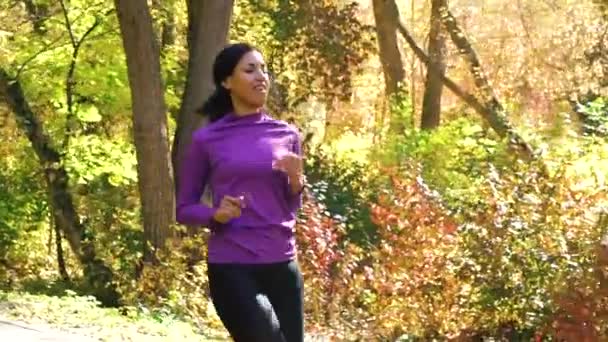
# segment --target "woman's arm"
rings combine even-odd
[[[200,140],[194,137],[180,168],[179,179],[179,186],[176,197],[176,218],[179,223],[191,226],[210,226],[215,210],[201,203],[201,197],[208,181],[210,166],[209,157]]]
[[[295,166],[293,172],[288,172],[289,191],[288,202],[291,209],[294,213],[302,207],[302,194],[305,184],[303,156],[301,145],[300,134],[296,130],[294,141],[292,147],[292,152],[295,157],[294,162]]]
[[[288,179],[292,195],[298,195],[302,193],[305,183],[304,173],[303,168],[303,158],[301,146],[301,142],[299,137],[299,133],[296,132],[293,145],[292,146],[292,152],[295,156],[294,157],[294,162],[293,171],[288,172]]]

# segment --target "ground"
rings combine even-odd
[[[29,325],[23,322],[8,321],[1,317],[0,318],[0,340],[5,341],[14,341],[27,342],[31,341],[58,342],[82,342],[95,341],[92,339],[81,335],[62,332],[49,326],[38,325],[38,326]]]
[[[149,313],[142,309],[132,309],[128,314],[113,308],[101,308],[92,297],[82,297],[71,295],[61,297],[5,292],[0,292],[0,341],[17,341],[21,342],[32,341],[83,341],[138,341],[226,341],[226,335],[219,329],[203,329],[168,315]]]
[[[34,295],[26,293],[4,292],[0,290],[0,341],[37,342],[117,342],[128,341],[137,342],[144,341],[148,342],[195,341],[229,341],[223,329],[216,327],[199,328],[192,324],[164,314],[146,312],[143,308],[133,309],[127,314],[113,308],[101,308],[93,298],[70,295],[60,297],[44,295]],[[307,342],[332,340],[331,339],[317,336],[307,336]]]

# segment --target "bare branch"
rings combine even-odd
[[[75,39],[68,13],[67,9],[65,5],[64,0],[59,0],[59,2],[61,6],[65,21],[66,27],[70,37],[71,42],[73,47],[76,48],[76,39]]]
[[[16,76],[15,78],[18,79],[25,68],[26,66],[40,55],[44,53],[52,50],[57,47],[51,48],[50,47],[52,46],[63,38],[63,34],[51,42],[48,43],[43,46],[43,48],[38,51],[31,56],[24,62],[21,65],[17,71]]]
[[[100,23],[99,19],[96,17],[94,23],[76,43],[74,46],[74,48],[69,68],[66,79],[66,93],[67,111],[68,113],[66,125],[66,134],[63,142],[63,146],[66,147],[69,141],[72,131],[72,121],[74,116],[73,103],[75,81],[74,78],[76,67],[77,60],[81,45]]]
[[[30,63],[42,54],[46,52],[50,52],[56,49],[65,47],[67,45],[71,45],[71,43],[65,44],[61,44],[53,46],[54,44],[63,39],[63,35],[51,42],[46,44],[42,49],[31,56],[24,62],[22,64],[19,68],[16,75],[15,79],[18,79],[29,63]],[[103,38],[107,35],[112,34],[118,34],[118,29],[110,29],[112,30],[107,30],[95,35],[90,36],[88,39],[89,42],[98,40]]]
[[[59,0],[65,20],[65,24],[70,37],[70,39],[73,49],[73,51],[70,64],[66,78],[66,98],[68,117],[67,115],[66,134],[63,143],[64,148],[68,144],[72,131],[72,121],[74,116],[73,101],[75,81],[74,77],[78,55],[81,45],[100,23],[99,17],[95,16],[95,21],[91,27],[87,30],[81,38],[77,40],[72,29],[72,23],[69,18],[69,14],[66,6],[64,0]],[[84,17],[85,13],[83,12],[73,21],[76,22]],[[89,9],[102,5],[102,3],[97,3],[90,6]],[[113,11],[107,11],[105,15],[110,15]]]

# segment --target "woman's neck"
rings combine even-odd
[[[245,116],[253,114],[259,113],[263,110],[262,109],[261,107],[257,107],[245,104],[237,100],[236,102],[234,98],[233,97],[233,102],[234,114],[238,116]]]
[[[254,108],[250,107],[246,108],[239,108],[235,107],[234,110],[234,115],[239,116],[246,116],[260,113],[262,110],[262,108]]]

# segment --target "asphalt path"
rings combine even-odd
[[[95,341],[89,338],[63,332],[49,327],[37,325],[29,325],[25,323],[12,321],[0,318],[0,342],[83,342],[90,342]]]

